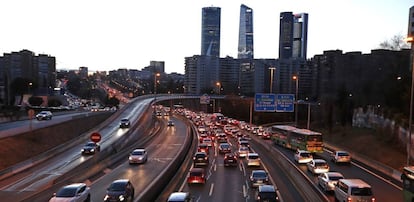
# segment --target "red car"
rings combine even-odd
[[[203,168],[192,168],[190,171],[189,175],[187,179],[187,183],[190,184],[205,184],[206,179],[205,178],[205,172]]]
[[[209,152],[209,148],[207,144],[201,143],[203,144],[199,144],[197,151],[200,152],[204,152],[208,154]]]

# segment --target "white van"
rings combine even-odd
[[[375,199],[372,192],[371,186],[362,180],[360,179],[340,179],[336,185],[334,189],[334,193],[336,201],[351,201],[369,202],[373,202],[376,200]]]

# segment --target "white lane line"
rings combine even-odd
[[[247,192],[246,185],[243,185],[242,189],[243,187],[243,197],[246,198],[247,196]]]
[[[210,187],[209,196],[211,196],[213,192],[214,187],[214,183],[212,183]]]

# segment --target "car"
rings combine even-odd
[[[272,185],[260,185],[256,191],[255,197],[256,199],[256,201],[263,202],[274,202],[279,201],[279,198],[276,191],[275,187]]]
[[[313,157],[311,152],[303,150],[296,150],[295,154],[294,155],[294,160],[298,163],[300,164],[305,163],[309,163],[312,159],[313,161]]]
[[[113,181],[107,189],[106,196],[105,194],[104,201],[107,202],[117,202],[130,201],[132,202],[134,198],[134,194],[135,190],[133,184],[131,183],[129,179],[120,179]]]
[[[83,155],[90,154],[95,154],[95,153],[100,151],[100,145],[97,143],[93,142],[89,142],[85,144],[81,150],[81,152]]]
[[[130,127],[130,123],[129,119],[125,118],[124,118],[122,119],[121,119],[119,127],[122,128],[129,128]]]
[[[220,153],[224,153],[222,154],[229,153],[231,152],[231,147],[229,143],[220,143],[218,148],[219,152]]]
[[[337,172],[325,172],[327,173],[323,173],[318,176],[318,184],[325,192],[329,191],[333,191],[339,179],[344,179],[344,177],[341,173]]]
[[[53,116],[53,114],[49,111],[42,111],[37,114],[36,115],[36,119],[40,121],[41,120],[51,120]]]
[[[249,147],[241,146],[240,148],[239,146],[238,153],[237,151],[239,158],[241,158],[247,157],[247,154],[251,152],[250,151]]]
[[[351,155],[346,151],[336,151],[331,154],[331,160],[336,163],[351,163]]]
[[[173,121],[171,120],[170,119],[167,123],[167,126],[171,127],[175,125]]]
[[[261,164],[259,155],[257,153],[253,153],[251,152],[249,153],[248,153],[246,158],[247,160],[247,166],[260,166],[260,164]]]
[[[375,202],[376,200],[373,193],[372,189],[370,185],[364,181],[360,179],[339,179],[334,189],[334,193],[335,201],[368,201]]]
[[[209,152],[209,148],[207,144],[202,143],[198,145],[198,147],[197,151],[200,152],[204,152],[208,154]]]
[[[212,147],[213,146],[213,142],[211,138],[209,137],[204,138],[202,139],[202,143],[206,144],[207,146]]]
[[[193,158],[193,159],[194,166],[207,166],[209,164],[209,160],[208,156],[206,152],[196,152]]]
[[[188,192],[174,192],[170,194],[167,200],[167,202],[192,202],[193,200],[193,199],[190,193]]]
[[[138,164],[147,162],[148,158],[148,155],[146,150],[144,149],[135,149],[130,153],[129,158],[129,164]]]
[[[307,163],[307,167],[308,171],[312,172],[314,174],[319,174],[327,172],[329,172],[329,166],[325,160],[321,159],[314,159]]]
[[[224,158],[223,162],[225,167],[230,166],[236,166],[238,165],[238,161],[236,156],[234,154],[230,153],[226,153],[224,157]]]
[[[247,140],[242,140],[240,141],[239,142],[239,147],[243,147],[242,146],[246,147],[250,147],[249,141]]]
[[[84,183],[75,183],[64,186],[57,191],[59,192],[54,193],[53,196],[49,201],[50,202],[70,201],[71,202],[87,202],[91,201],[91,197],[90,188]]]
[[[259,187],[260,185],[264,185],[269,183],[269,180],[267,172],[264,170],[252,170],[251,174],[249,180],[250,178],[250,186],[253,188]]]
[[[195,167],[191,168],[189,174],[187,178],[187,183],[190,184],[205,184],[206,180],[205,176],[205,172],[203,168],[193,168]]]

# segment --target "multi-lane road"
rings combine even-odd
[[[238,167],[223,167],[223,155],[218,153],[216,145],[210,152],[210,164],[206,167],[207,173],[207,182],[203,185],[188,185],[183,178],[177,191],[187,191],[191,193],[196,201],[254,201],[254,190],[249,186],[249,175],[253,169],[265,169],[270,175],[271,183],[277,187],[282,201],[334,201],[332,193],[323,193],[322,198],[306,198],[310,195],[302,194],[301,186],[319,193],[321,188],[315,188],[317,177],[307,172],[306,166],[297,164],[293,160],[293,151],[274,146],[269,140],[263,140],[252,135],[252,139],[250,142],[252,150],[259,153],[263,164],[259,167],[247,167],[244,159],[239,159]],[[145,147],[149,154],[149,161],[141,165],[128,165],[126,153],[118,153],[120,161],[100,168],[96,175],[90,176],[83,180],[91,187],[92,201],[102,201],[106,188],[114,179],[127,178],[131,180],[135,187],[135,198],[139,198],[146,190],[149,184],[156,183],[157,178],[172,161],[183,146],[185,140],[189,135],[188,131],[189,125],[184,121],[171,117],[175,123],[175,127],[169,127],[165,126],[166,119],[160,119],[158,126],[160,131],[144,144],[139,142],[131,144],[130,148],[139,147]],[[75,144],[66,151],[61,153],[39,165],[0,182],[0,198],[9,201],[20,201],[24,199],[31,201],[46,201],[57,188],[55,181],[58,177],[94,157],[80,155],[81,144]],[[340,172],[347,178],[360,178],[372,185],[376,201],[402,201],[401,184],[397,181],[377,173],[374,168],[368,168],[355,162],[350,165],[338,165],[330,163],[331,170]],[[112,146],[114,142],[126,134],[135,132],[128,129],[119,129],[118,125],[121,118],[129,117],[133,122],[138,119],[149,105],[152,99],[145,99],[128,106],[127,110],[104,129],[100,130],[103,136],[102,147],[107,148]],[[297,170],[303,174],[301,181],[297,182],[298,179],[291,179],[291,175],[287,175],[287,170],[280,166],[280,159],[274,158],[276,152],[285,158],[284,161],[291,163],[291,169]],[[233,152],[237,151],[237,144],[235,139],[229,138]],[[329,160],[329,153],[325,152],[318,157]],[[142,137],[147,134],[134,134]],[[33,194],[45,190],[39,195]],[[188,171],[189,167],[181,169]]]

